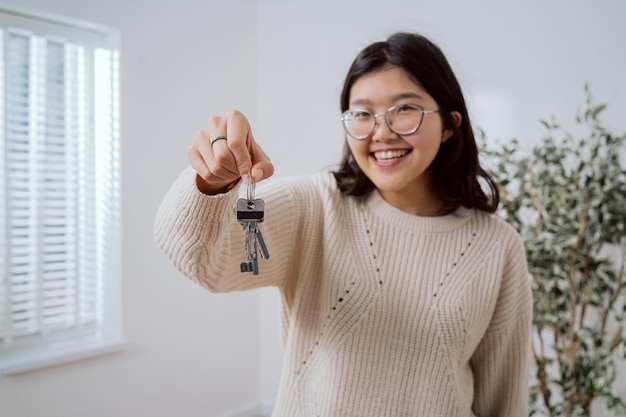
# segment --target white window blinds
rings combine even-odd
[[[120,226],[119,93],[119,56],[105,31],[78,28],[65,22],[40,22],[36,17],[21,15],[0,26],[0,373],[15,371],[83,355],[121,341],[119,321]]]

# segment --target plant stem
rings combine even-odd
[[[547,378],[546,361],[544,353],[544,343],[542,334],[540,329],[536,328],[540,346],[540,357],[538,357],[536,351],[534,343],[531,343],[532,354],[538,367],[536,374],[537,380],[538,380],[544,403],[549,413],[549,417],[555,417],[554,409],[550,402],[551,392],[549,388]]]

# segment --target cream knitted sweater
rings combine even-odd
[[[478,211],[461,208],[452,214],[439,217],[420,217],[408,214],[386,203],[376,191],[366,198],[345,197],[340,193],[330,172],[307,177],[271,180],[258,184],[256,195],[266,202],[266,220],[260,226],[271,256],[268,261],[260,260],[260,276],[239,272],[239,263],[245,258],[243,232],[232,211],[238,196],[236,191],[213,196],[202,195],[195,186],[195,173],[190,167],[181,174],[162,202],[155,221],[155,241],[181,272],[214,293],[273,286],[279,289],[282,299],[282,332],[285,360],[273,417],[384,417],[405,416],[428,417],[526,417],[528,413],[528,379],[531,309],[531,296],[523,244],[518,234],[501,220]]]

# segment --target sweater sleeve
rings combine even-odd
[[[473,411],[477,417],[528,417],[528,398],[530,354],[530,342],[532,314],[532,298],[526,257],[522,240],[516,235],[515,243],[508,252],[503,271],[502,283],[493,316],[488,328],[471,359],[471,363],[474,373],[474,398]]]
[[[154,237],[156,243],[179,271],[211,292],[226,292],[250,289],[263,286],[278,286],[284,278],[287,265],[274,255],[293,246],[294,236],[288,232],[294,228],[291,223],[295,222],[295,217],[276,213],[268,215],[268,207],[289,211],[288,203],[288,191],[281,189],[274,190],[266,201],[266,220],[260,226],[266,243],[270,250],[270,260],[259,259],[259,276],[240,272],[240,262],[245,261],[245,234],[234,213],[234,209],[239,193],[237,188],[226,193],[210,196],[199,192],[196,183],[196,173],[191,167],[187,167],[176,180],[165,195],[157,212],[154,224]],[[281,219],[284,227],[278,227],[276,218]]]

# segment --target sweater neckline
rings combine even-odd
[[[368,210],[382,222],[404,229],[422,233],[441,233],[450,231],[459,228],[470,220],[473,216],[473,210],[461,206],[453,212],[442,216],[419,216],[405,212],[388,203],[380,194],[376,189],[364,199],[364,206]]]

